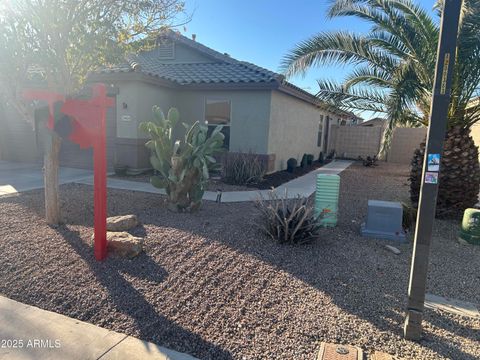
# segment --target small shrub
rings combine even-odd
[[[360,156],[358,158],[359,161],[363,161],[362,162],[365,167],[370,167],[377,166],[377,159],[378,161],[377,155],[372,156],[374,157],[369,156],[365,157],[367,158],[365,159]]]
[[[320,152],[319,156],[318,161],[320,164],[323,164],[325,160],[324,161],[324,156],[323,152]]]
[[[312,154],[307,154],[306,157],[307,165],[311,166],[313,163],[314,159],[314,155]]]
[[[274,240],[281,244],[304,244],[309,242],[316,238],[320,226],[318,220],[320,219],[315,219],[314,210],[307,198],[286,199],[286,191],[284,197],[280,197],[274,192],[270,190],[268,199],[262,197],[256,201],[257,208],[260,210],[261,215],[260,220],[262,224],[257,226]]]
[[[304,168],[307,166],[307,154],[304,154],[302,157],[300,165],[303,169]]]
[[[222,176],[227,183],[238,185],[247,185],[261,182],[265,174],[265,167],[258,157],[251,153],[229,153],[224,159],[222,165]]]
[[[294,158],[289,158],[287,162],[287,170],[288,172],[293,173],[295,168],[296,168],[298,164],[296,159]]]
[[[328,154],[326,159],[329,160],[334,160],[336,156],[336,154],[335,150],[331,150],[329,154]]]
[[[416,221],[417,215],[417,209],[413,207],[413,206],[406,203],[402,202],[403,214],[402,222],[402,226],[404,230],[411,231]]]

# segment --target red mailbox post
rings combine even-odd
[[[106,115],[108,108],[114,105],[113,99],[107,96],[106,88],[104,84],[96,84],[93,88],[93,94],[92,98],[88,100],[68,99],[64,104],[61,110],[63,113],[73,118],[73,130],[70,136],[70,140],[80,145],[81,148],[86,148],[93,147],[94,153],[94,237],[95,240],[94,249],[95,256],[97,260],[103,260],[106,256],[107,252],[106,229],[107,207],[107,181],[106,176],[107,172],[106,161]]]
[[[103,84],[97,84],[93,86],[93,93],[92,98],[88,100],[72,99],[65,100],[63,95],[51,92],[47,90],[28,90],[24,92],[24,97],[29,100],[43,100],[48,103],[49,113],[49,117],[47,127],[52,130],[55,128],[54,117],[54,106],[56,102],[65,101],[60,112],[73,118],[73,128],[70,134],[69,139],[84,148],[94,147],[94,253],[97,260],[103,260],[107,253],[106,230],[107,206],[107,183],[106,176],[107,172],[106,161],[106,115],[108,108],[114,105],[113,99],[107,96],[106,86]]]

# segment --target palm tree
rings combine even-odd
[[[343,31],[320,33],[300,43],[284,57],[281,65],[286,76],[304,74],[311,66],[330,65],[353,65],[353,69],[346,77],[342,85],[330,80],[318,80],[320,89],[317,96],[329,104],[345,110],[367,111],[384,114],[388,121],[388,126],[385,134],[387,143],[394,126],[424,126],[428,125],[439,33],[438,21],[418,5],[409,0],[335,0],[327,11],[330,18],[344,16],[359,18],[372,24],[368,34],[359,34]],[[480,0],[464,0],[460,22],[456,59],[448,118],[448,127],[442,160],[437,210],[437,215],[455,214],[476,204],[479,191],[480,176],[478,150],[470,134],[470,127],[480,119],[480,103],[473,100],[479,95],[480,73]],[[411,173],[411,199],[414,205],[418,202],[425,143],[413,155]],[[441,15],[442,1],[438,1],[436,8],[437,17]]]

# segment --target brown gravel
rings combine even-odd
[[[111,257],[101,263],[95,262],[89,241],[92,231],[92,187],[71,184],[62,186],[62,207],[67,225],[54,229],[47,226],[42,218],[42,191],[35,191],[0,199],[0,293],[14,299],[135,336],[205,359],[313,359],[321,341],[353,344],[369,351],[376,349],[401,356],[406,359],[480,359],[480,321],[426,309],[425,339],[418,344],[401,338],[412,245],[400,245],[403,254],[397,256],[384,249],[382,241],[365,239],[358,235],[368,199],[392,200],[408,198],[407,168],[383,163],[375,169],[356,165],[342,172],[339,227],[322,230],[319,240],[309,245],[298,247],[276,245],[254,230],[255,208],[251,203],[221,204],[206,202],[198,214],[174,214],[166,210],[161,196],[117,190],[109,191],[109,215],[136,213],[144,225],[133,231],[135,235],[146,235],[146,253],[131,261]],[[455,242],[457,224],[443,220],[436,222],[429,277],[428,292],[480,304],[480,247],[462,246]]]

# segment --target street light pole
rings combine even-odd
[[[436,205],[438,189],[439,167],[443,150],[451,92],[452,75],[455,62],[456,47],[460,12],[463,0],[445,0],[441,23],[434,83],[425,155],[423,167],[422,180],[415,233],[410,279],[408,293],[408,302],[406,319],[404,329],[404,338],[411,340],[420,340],[422,332],[422,324],[431,238],[436,209]]]

